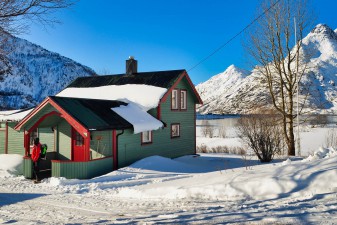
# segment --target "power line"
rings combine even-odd
[[[192,70],[201,64],[205,61],[207,60],[219,51],[229,43],[237,37],[247,29],[258,20],[268,12],[277,4],[282,0],[277,0],[276,2],[267,9],[261,14],[257,17],[244,28],[239,32],[231,38],[226,42],[213,51],[213,52],[204,58],[192,67],[186,71],[190,71]]]

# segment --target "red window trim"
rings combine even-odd
[[[180,111],[187,111],[188,107],[187,102],[187,90],[185,89],[181,89],[180,91],[180,95],[179,98],[180,96],[179,100],[180,98],[179,104],[180,102],[179,107],[180,105]],[[181,93],[184,92],[185,92],[185,107],[183,110],[182,108],[181,105],[182,107],[181,100],[181,95],[182,97]]]
[[[179,105],[180,107],[179,101],[180,103],[179,99],[180,101],[180,93],[179,89],[173,89],[171,95],[171,110],[174,111],[179,111],[180,109],[180,108]],[[176,96],[177,101],[176,99],[177,104],[177,108],[173,108],[173,92],[176,91],[177,93],[177,98]]]
[[[148,145],[153,143],[153,132],[151,131],[147,131],[145,132],[150,132],[151,141],[149,142],[143,142],[143,132],[141,132],[141,145]]]
[[[171,125],[170,136],[171,134],[171,139],[178,138],[180,138],[181,134],[180,123],[172,123]],[[173,136],[172,133],[172,128],[174,125],[178,125],[179,127],[179,136]]]

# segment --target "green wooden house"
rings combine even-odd
[[[23,146],[25,135],[24,137],[24,132],[15,130],[14,128],[18,123],[22,119],[33,110],[29,108],[28,109],[5,111],[0,111],[0,154],[17,154],[21,155],[30,160],[29,156],[30,149],[27,155],[25,149]],[[50,159],[55,158],[55,153],[56,133],[49,128],[45,128],[41,127],[32,131],[29,136],[29,148],[33,147],[33,141],[35,137],[39,137],[43,139],[45,144],[47,144],[49,149],[47,156]],[[41,163],[41,169],[47,171],[51,169],[51,160],[46,160]]]
[[[32,176],[31,163],[29,156],[29,142],[31,133],[37,130],[48,130],[54,134],[53,157],[48,159],[51,163],[51,175],[55,177],[77,178],[82,179],[92,178],[131,164],[136,161],[149,156],[158,155],[172,158],[195,153],[196,147],[196,127],[195,123],[196,109],[196,104],[202,104],[200,97],[185,70],[179,70],[137,73],[137,61],[131,58],[126,61],[126,74],[76,78],[64,91],[57,95],[48,97],[15,126],[16,131],[24,133],[25,164],[24,175],[28,178]],[[41,143],[45,143],[44,138],[40,136]]]
[[[24,155],[25,153],[22,143],[23,143],[24,136],[23,132],[17,131],[14,128],[20,120],[28,114],[31,110],[32,109],[24,109],[20,110],[0,111],[0,154],[15,154]],[[41,129],[40,132],[44,132]]]

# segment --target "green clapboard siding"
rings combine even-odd
[[[5,131],[3,128],[0,128],[0,154],[4,154],[5,152],[5,145],[6,139],[5,141],[6,136]]]
[[[67,122],[66,120],[62,120],[58,125],[57,129],[58,137],[58,147],[59,159],[62,160],[70,160],[71,158],[71,127]]]
[[[8,126],[8,154],[19,154],[23,156],[25,152],[24,145],[24,132],[19,132],[13,129],[15,128],[16,123],[9,123]]]
[[[171,100],[170,96],[161,106],[161,120],[166,123],[166,127],[159,130],[153,131],[153,144],[141,145],[141,134],[133,134],[133,130],[127,130],[119,137],[118,144],[118,166],[123,167],[131,164],[136,161],[149,156],[158,155],[165,157],[173,158],[185,155],[194,154],[195,152],[195,100],[191,90],[186,80],[183,79],[177,86],[177,88],[187,90],[187,111],[171,111]],[[180,123],[180,137],[171,139],[171,123]],[[150,110],[151,115],[156,115],[156,110]]]
[[[24,158],[23,167],[23,174],[25,178],[31,179],[33,176],[33,164],[31,158]]]
[[[47,144],[48,148],[47,152],[51,152],[55,151],[55,146],[54,148],[55,142],[55,138],[54,131],[49,127],[47,128],[39,128],[38,130],[40,142],[42,144]]]
[[[91,134],[90,149],[91,159],[96,159],[104,157],[112,156],[112,131],[92,131]],[[98,139],[100,139],[101,138],[100,142]]]
[[[46,114],[50,113],[50,112],[54,111],[58,112],[53,106],[48,103],[48,104],[39,111],[26,123],[24,128],[27,130],[33,126],[40,118]]]
[[[52,176],[55,177],[64,177],[68,179],[88,179],[105,174],[112,171],[113,169],[113,160],[110,156],[109,158],[104,158],[96,160],[85,162],[76,162],[68,161],[64,162],[60,161],[52,161]]]

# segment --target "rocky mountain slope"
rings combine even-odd
[[[300,85],[302,92],[300,95],[300,105],[307,96],[305,103],[305,109],[317,113],[333,113],[337,112],[337,89],[335,85],[337,82],[337,33],[325,24],[318,24],[303,40],[303,52],[308,63],[308,68],[306,76],[302,80]],[[262,88],[256,71],[244,71],[232,65],[224,72],[214,76],[205,82],[198,85],[196,88],[203,99],[204,105],[198,107],[198,112],[202,114],[212,113],[215,114],[242,114],[247,113],[259,106],[271,106],[271,102],[267,90]],[[309,95],[305,94],[309,90]]]
[[[73,80],[80,76],[91,76],[96,75],[94,71],[88,67],[82,65],[70,59],[49,51],[37,45],[20,38],[5,34],[0,40],[1,47],[0,58],[0,110],[7,109],[14,109],[35,106],[45,98],[50,95],[54,95],[60,91]]]

